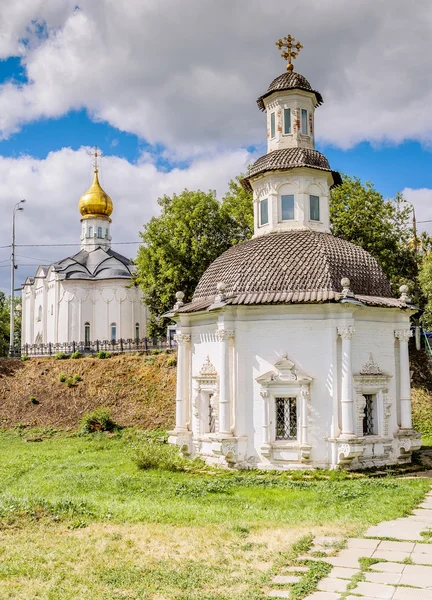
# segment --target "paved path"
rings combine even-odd
[[[381,523],[368,529],[365,534],[365,538],[352,538],[347,540],[346,547],[335,555],[334,548],[343,541],[337,538],[325,537],[315,538],[314,543],[308,554],[297,558],[303,565],[292,565],[273,580],[274,588],[268,595],[273,598],[289,598],[291,584],[301,581],[302,576],[307,574],[308,567],[304,565],[305,561],[322,560],[333,566],[328,576],[319,582],[317,591],[308,596],[305,600],[360,600],[361,598],[371,600],[432,600],[432,543],[424,543],[432,540],[432,492],[430,492],[423,503],[415,510],[411,516]],[[362,558],[371,560],[358,562]],[[328,555],[319,558],[317,554]]]

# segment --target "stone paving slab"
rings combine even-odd
[[[419,534],[427,528],[425,522],[421,521],[416,521],[414,517],[406,517],[408,518],[399,519],[392,521],[383,522],[376,526],[371,526],[366,532],[366,537],[383,538],[392,538],[400,540],[417,541],[423,541],[424,538]]]
[[[317,586],[319,591],[336,592],[345,592],[349,581],[335,578],[326,577],[319,582]]]
[[[309,567],[301,565],[296,566],[295,565],[291,566],[288,566],[283,569],[284,573],[294,573],[292,574],[299,573],[304,573],[308,571]]]
[[[275,584],[279,584],[283,585],[297,583],[299,582],[301,578],[300,576],[292,575],[279,575],[274,577],[273,576],[272,583]]]
[[[270,597],[279,598],[289,598],[290,596],[290,591],[278,590],[274,590],[270,592],[269,592],[268,596]]]
[[[340,594],[333,593],[329,592],[324,592],[318,591],[306,597],[304,600],[339,600],[340,598]],[[356,600],[359,600],[358,596]]]
[[[350,591],[354,594],[359,594],[368,598],[376,598],[382,600],[390,600],[395,592],[396,588],[394,586],[365,582],[358,582],[357,587]]]
[[[369,549],[376,550],[381,542],[378,540],[362,538],[350,538],[347,542],[347,549]]]
[[[415,543],[411,542],[405,542],[389,541],[383,540],[379,546],[379,550],[387,550],[405,552],[409,553],[413,551],[416,545]]]
[[[381,550],[379,546],[378,550],[373,553],[372,558],[388,560],[394,562],[402,562],[405,560],[410,558],[410,552],[406,552],[387,550]]]
[[[412,561],[416,564],[425,565],[432,565],[432,555],[423,553],[413,552],[410,557]]]
[[[417,543],[414,548],[414,552],[424,553],[432,555],[432,544]]]
[[[333,567],[332,571],[329,573],[328,577],[333,578],[346,579],[350,579],[356,575],[360,572],[360,569],[357,569],[345,567]]]
[[[426,589],[432,589],[432,567],[425,566],[411,565],[407,565],[403,572],[402,577],[401,575],[400,585],[407,585],[421,588]]]
[[[399,583],[402,576],[400,573],[378,572],[374,572],[372,573],[365,573],[365,577],[367,582],[374,583],[389,585],[396,585]]]
[[[432,600],[432,591],[424,590],[420,590],[409,588],[405,588],[401,587],[396,590],[392,600]]]
[[[372,565],[371,564],[371,569],[376,571],[390,573],[397,573],[401,574],[403,571],[406,565],[402,564],[387,562],[382,562],[380,563],[376,563]]]

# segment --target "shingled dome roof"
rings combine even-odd
[[[311,85],[303,75],[293,72],[286,72],[281,75],[272,81],[266,93],[257,100],[258,107],[263,111],[265,110],[265,106],[263,100],[274,92],[279,91],[298,89],[314,93],[317,100],[317,105],[321,105],[323,101],[322,95],[317,91],[312,89]]]
[[[277,232],[261,236],[232,247],[215,260],[205,272],[196,288],[192,302],[179,312],[187,312],[187,307],[207,305],[215,298],[217,283],[222,281],[226,286],[226,294],[228,298],[236,297],[230,304],[260,304],[286,302],[307,302],[337,300],[341,291],[341,279],[347,276],[350,280],[350,288],[356,295],[382,298],[389,298],[390,303],[399,301],[391,299],[391,290],[389,282],[375,259],[361,247],[327,233],[309,231],[297,231]]]
[[[341,177],[338,172],[331,170],[328,160],[323,154],[315,150],[304,148],[295,147],[285,149],[275,150],[259,158],[251,167],[248,177],[241,181],[244,185],[250,189],[249,179],[257,175],[268,171],[281,170],[285,170],[302,167],[309,167],[326,171],[331,172],[333,176],[333,186],[341,185],[342,181]]]

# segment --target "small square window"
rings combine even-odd
[[[365,410],[363,421],[363,436],[373,435],[377,435],[376,416],[376,396],[371,394],[363,394],[366,401]]]
[[[310,220],[316,221],[320,221],[320,200],[319,196],[310,195]]]
[[[301,109],[301,132],[304,136],[309,134],[308,129],[308,111],[305,109]]]
[[[285,107],[284,112],[284,134],[290,134],[291,132],[291,109]]]
[[[289,440],[297,438],[297,401],[295,397],[275,398],[276,408],[276,440]]]
[[[275,112],[271,113],[271,138],[274,138],[276,134],[275,121]]]
[[[260,226],[268,224],[268,199],[262,199],[260,203]]]
[[[281,195],[282,221],[294,220],[294,195]]]

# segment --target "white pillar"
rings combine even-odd
[[[187,372],[188,362],[188,345],[191,339],[190,334],[185,334],[179,333],[174,336],[178,346],[177,367],[176,396],[176,424],[175,431],[178,432],[187,430],[187,400],[186,395],[188,370]]]
[[[342,339],[342,366],[341,389],[341,408],[342,414],[341,433],[341,437],[349,438],[355,435],[354,429],[353,392],[352,380],[351,347],[351,340],[355,330],[350,326],[338,329],[338,333]]]
[[[269,415],[269,394],[268,390],[264,389],[260,392],[263,402],[262,409],[263,429],[263,433],[262,446],[270,447],[270,438]]]
[[[229,352],[229,341],[234,335],[233,331],[224,329],[218,329],[215,335],[220,343],[220,370],[219,393],[219,433],[226,435],[231,435],[231,416],[230,393],[230,375]]]
[[[411,329],[409,329],[395,331],[395,337],[399,339],[400,367],[400,399],[401,429],[412,429],[411,393],[410,386],[410,371],[409,360],[408,341],[412,335]]]
[[[302,446],[308,446],[308,410],[309,390],[308,386],[304,385],[301,389],[301,434],[300,438]]]

